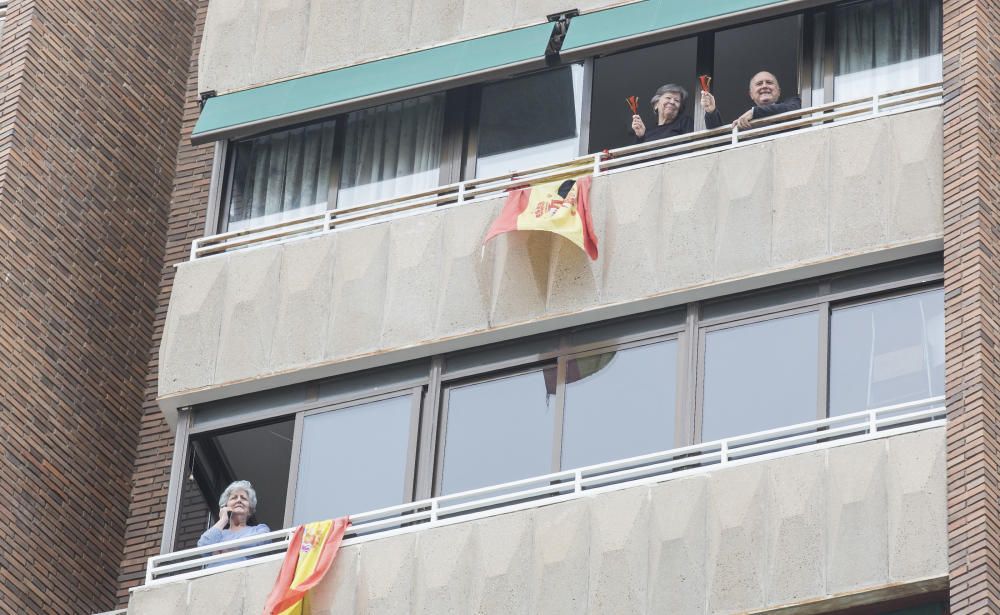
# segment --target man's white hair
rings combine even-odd
[[[220,508],[224,507],[234,491],[243,490],[247,495],[249,500],[251,513],[255,512],[257,505],[257,495],[251,483],[245,480],[237,480],[232,483],[224,490],[219,499],[219,504]]]

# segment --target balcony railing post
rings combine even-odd
[[[878,115],[880,111],[880,97],[877,93],[873,95],[872,102],[872,109],[873,115]]]
[[[729,459],[729,449],[728,440],[723,440],[720,445],[720,464],[724,465],[728,463]]]
[[[430,509],[430,523],[433,524],[438,521],[438,512],[439,504],[437,499],[432,499]]]
[[[578,470],[574,472],[574,493],[582,493],[582,471]]]
[[[200,240],[196,239],[192,243],[190,254],[190,261],[196,260],[197,256],[197,252],[200,245]]]
[[[870,410],[868,418],[868,431],[870,435],[874,435],[877,431],[877,416],[875,410]]]
[[[324,221],[323,232],[329,232],[333,230],[333,210],[327,210],[324,215]]]
[[[458,183],[458,192],[457,203],[461,204],[465,202],[466,183],[463,181]]]
[[[731,132],[731,145],[735,145],[739,143],[738,128],[734,123]]]
[[[594,156],[594,160],[593,175],[598,176],[601,170],[601,163],[603,155],[603,152],[597,152]]]

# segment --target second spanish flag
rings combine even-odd
[[[589,198],[592,175],[587,174],[569,179],[536,184],[509,192],[503,209],[488,231],[483,243],[502,233],[518,230],[525,231],[531,230],[552,232],[567,238],[587,253],[592,260],[596,260],[598,256],[597,240],[593,230]]]

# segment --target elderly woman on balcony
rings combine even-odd
[[[220,508],[218,522],[202,534],[197,543],[199,547],[207,546],[260,534],[265,534],[272,530],[265,524],[248,525],[257,506],[257,494],[249,481],[239,480],[230,484],[221,495],[219,501]]]

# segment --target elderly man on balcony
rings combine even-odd
[[[692,132],[694,128],[694,122],[691,116],[681,114],[684,108],[689,94],[682,86],[671,83],[658,88],[650,102],[658,121],[657,126],[648,130],[639,114],[633,115],[631,127],[636,136],[637,143],[662,139]],[[705,123],[707,128],[715,128],[722,124],[720,115],[714,108],[714,101],[712,110],[705,108]]]
[[[797,96],[792,97],[781,103],[781,90],[777,78],[771,73],[767,71],[760,71],[750,80],[749,95],[755,105],[743,114],[733,122],[733,126],[743,130],[751,127],[751,121],[799,109],[801,108],[801,99]],[[715,109],[715,101],[711,94],[706,94],[710,99],[711,109]],[[708,112],[709,107],[705,102],[706,95],[703,95],[703,104]]]

